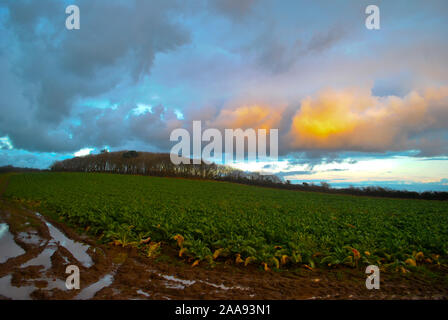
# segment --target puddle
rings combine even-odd
[[[148,297],[152,296],[148,293],[142,290],[138,290],[137,293],[141,295],[143,295],[147,297]]]
[[[16,244],[7,224],[2,223],[0,226],[0,262],[2,263],[13,257],[24,254],[25,252],[21,247]],[[13,286],[11,283],[12,275],[10,274],[0,279],[0,294],[8,298],[16,300],[31,300],[30,294],[39,288],[33,285],[26,285],[19,287]],[[47,247],[36,257],[22,264],[20,267],[25,268],[29,266],[44,266],[44,270],[42,272],[51,268],[51,257],[57,248],[54,244]],[[62,290],[66,290],[65,281],[55,278],[40,277],[31,280],[34,281],[46,281],[46,286],[42,289],[47,290],[51,290],[56,288]],[[43,240],[35,234],[29,234],[32,236],[28,238],[28,233],[22,232],[18,235],[25,243],[24,239],[28,240],[34,244],[41,243]]]
[[[249,290],[249,288],[242,287],[240,286],[228,287],[222,284],[219,285],[205,281],[201,280],[198,280],[202,283],[206,284],[215,288],[221,289],[224,290]]]
[[[37,213],[36,213],[46,224],[49,230],[50,235],[53,239],[49,242],[55,242],[66,248],[78,261],[88,268],[92,266],[93,262],[91,256],[87,252],[90,246],[73,240],[64,235],[61,231],[52,225],[51,223],[47,222],[43,216]]]
[[[197,281],[195,280],[186,280],[174,277],[174,276],[159,274],[161,273],[157,273],[158,275],[166,280],[168,280],[164,282],[166,288],[178,289],[182,290],[189,286],[193,285]],[[202,280],[197,280],[200,282],[221,290],[249,290],[249,288],[247,288],[239,286],[228,287],[223,284],[217,284],[209,282]]]
[[[162,274],[154,270],[149,269],[148,271],[152,273],[156,274],[166,280],[166,281],[163,282],[166,288],[183,290],[186,287],[192,285],[197,282],[194,280],[186,280],[175,277],[176,276],[166,275]]]
[[[38,256],[32,259],[21,265],[21,268],[25,268],[29,266],[40,266],[40,265],[44,266],[45,270],[49,269],[51,266],[51,257],[54,253],[56,251],[56,247],[46,247]]]
[[[173,276],[167,275],[165,275],[158,273],[158,275],[167,280],[169,280],[164,282],[166,288],[178,289],[182,290],[189,286],[190,286],[197,282],[194,280],[185,280],[177,278]],[[247,288],[239,286],[228,287],[223,284],[216,284],[202,280],[197,280],[200,282],[221,290],[249,290],[249,288]]]
[[[166,288],[172,289],[176,289],[181,290],[185,289],[185,286],[180,284],[173,284],[167,281],[164,281],[164,284]]]
[[[18,234],[18,238],[23,242],[30,245],[40,246],[42,242],[44,242],[45,241],[36,234],[37,233],[25,232],[21,232]]]
[[[19,256],[26,252],[14,241],[14,236],[9,232],[9,228],[8,224],[4,223],[0,223],[0,263],[5,263],[8,259]]]
[[[0,286],[1,290],[0,294],[6,297],[15,300],[31,300],[30,294],[37,289],[33,286],[26,286],[16,287],[12,285],[11,284],[12,275],[7,275],[7,276],[0,278]]]
[[[8,275],[0,279],[0,294],[7,298],[15,300],[31,300],[31,293],[39,289],[34,285],[28,285],[17,287],[11,284],[12,275]],[[66,288],[65,281],[58,279],[39,278],[37,279],[33,279],[33,281],[46,281],[47,285],[41,290],[50,290],[54,289],[67,290]]]
[[[46,270],[48,270],[52,267],[51,258],[57,249],[55,245],[48,246],[36,257],[26,262],[19,267],[24,268],[31,266],[44,266],[44,270],[41,270],[42,275]],[[66,282],[62,280],[57,278],[51,278],[41,277],[32,280],[37,281],[46,281],[47,285],[42,289],[46,290],[59,289],[63,291],[67,290],[65,283]]]
[[[50,232],[51,237],[62,246],[66,248],[74,257],[86,267],[89,268],[93,263],[92,259],[87,252],[90,246],[72,240],[67,237],[60,231],[52,225],[46,221],[46,224]]]
[[[92,299],[95,295],[96,293],[102,289],[111,285],[114,279],[114,275],[112,274],[108,274],[95,283],[92,284],[82,290],[74,299],[77,300],[85,300]]]
[[[160,276],[169,281],[165,281],[165,285],[167,288],[178,289],[185,289],[186,285],[187,286],[193,285],[196,281],[192,280],[185,280],[177,278],[173,276],[158,274]],[[173,284],[169,282],[174,282],[177,284]]]
[[[47,281],[47,286],[43,289],[47,290],[58,289],[62,291],[64,291],[68,290],[66,286],[66,282],[63,280],[57,278],[52,280],[43,278],[41,279],[36,279],[38,280],[42,280]]]

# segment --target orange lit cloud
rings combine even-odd
[[[340,152],[345,151],[376,152],[417,150],[423,155],[445,154],[448,150],[445,134],[448,128],[448,86],[411,92],[403,97],[393,96],[381,97],[372,95],[371,90],[364,88],[351,88],[339,90],[329,89],[323,90],[314,96],[303,99],[298,107],[293,105],[276,106],[267,104],[245,104],[235,107],[226,107],[220,110],[217,116],[205,122],[208,127],[223,128],[244,128],[265,129],[278,128],[280,152],[284,154],[289,152],[313,150]]]
[[[414,91],[403,98],[394,96],[386,97],[380,97],[372,96],[370,90],[360,89],[349,89],[340,91],[330,90],[325,90],[313,98],[307,98],[302,101],[301,106],[293,118],[291,128],[288,136],[290,147],[297,149],[352,150],[361,151],[380,151],[420,149],[425,142],[424,135],[435,130],[448,127],[448,87],[436,89],[429,89],[422,93]]]
[[[231,128],[245,128],[264,129],[277,128],[282,119],[282,115],[285,108],[284,107],[274,108],[269,106],[257,105],[245,105],[240,107],[225,109],[221,110],[216,120],[208,124],[212,127]]]

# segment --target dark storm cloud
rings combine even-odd
[[[224,15],[229,17],[229,18],[237,20],[242,18],[250,12],[253,8],[259,1],[257,0],[214,0],[209,2],[208,1],[209,6],[217,12]]]
[[[350,35],[346,28],[339,24],[334,24],[329,30],[314,32],[308,40],[309,36],[298,29],[294,36],[285,37],[285,30],[279,27],[277,22],[266,22],[262,28],[263,32],[257,37],[241,48],[243,53],[253,57],[256,63],[264,69],[274,74],[277,74],[289,71],[297,64],[306,59],[310,55],[322,53],[341,43],[350,39]]]
[[[67,124],[69,117],[76,113],[75,102],[84,98],[96,97],[111,91],[123,84],[130,86],[137,83],[143,76],[148,75],[157,52],[167,52],[189,42],[189,33],[175,22],[174,10],[179,13],[182,9],[177,1],[96,1],[80,0],[76,2],[81,12],[81,29],[72,31],[65,30],[65,4],[61,1],[53,0],[31,1],[7,1],[2,2],[0,6],[7,9],[8,13],[2,31],[5,36],[1,43],[0,60],[2,67],[1,92],[9,92],[9,97],[0,97],[0,135],[9,135],[14,147],[35,151],[70,151],[83,147],[85,133],[74,132],[70,140]],[[109,130],[96,136],[109,136],[114,134],[109,126],[122,126],[124,119],[115,118],[116,124],[106,123],[108,115],[90,123],[100,126],[93,128],[89,127],[86,121],[80,125],[86,133],[104,128]],[[121,129],[120,132],[125,135],[129,133]],[[107,139],[97,138],[107,143]]]
[[[347,29],[340,25],[338,25],[329,29],[328,31],[315,33],[310,40],[308,44],[306,49],[307,53],[311,53],[320,52],[328,49],[335,45],[347,37],[348,35]]]
[[[171,131],[176,128],[181,126],[180,122],[172,111],[168,110],[161,105],[154,107],[152,111],[141,114],[135,114],[133,111],[135,106],[126,105],[112,110],[90,110],[81,114],[80,119],[83,126],[72,126],[71,130],[79,140],[90,146],[102,146],[106,145],[115,148],[125,145],[129,141],[143,141],[152,146],[161,150],[169,148],[170,143],[169,137]]]

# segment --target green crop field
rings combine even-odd
[[[446,264],[448,251],[448,202],[436,201],[372,198],[280,190],[220,182],[139,176],[85,173],[24,173],[10,176],[4,196],[20,201],[53,218],[60,219],[72,226],[82,228],[102,241],[123,245],[137,246],[151,256],[161,246],[171,246],[179,250],[179,255],[196,263],[212,264],[225,259],[241,265],[255,264],[266,269],[291,268],[301,266],[311,268],[341,265],[354,267],[371,264],[378,264],[398,270],[406,271],[427,264]]]

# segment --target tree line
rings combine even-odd
[[[56,162],[51,165],[50,170],[61,172],[65,171],[88,172],[98,172],[124,174],[133,174],[154,176],[196,178],[218,180],[257,180],[261,182],[267,180],[281,183],[281,180],[275,176],[265,176],[255,173],[247,173],[240,170],[223,165],[219,165],[214,163],[210,164],[201,161],[201,164],[182,164],[176,165],[171,162],[170,155],[166,153],[155,153],[130,151],[108,152],[103,151],[99,154],[77,157]]]
[[[274,175],[262,175],[255,172],[246,172],[224,165],[200,163],[202,164],[182,164],[176,165],[171,162],[170,155],[166,153],[155,153],[130,151],[108,152],[104,150],[99,154],[77,157],[53,163],[49,170],[59,172],[94,172],[144,175],[166,177],[178,177],[224,181],[259,186],[301,191],[305,191],[378,197],[385,197],[409,199],[444,200],[448,200],[448,192],[439,192],[435,191],[419,192],[391,189],[377,186],[340,188],[332,188],[328,183],[312,184],[305,182],[301,184],[293,184],[289,181],[285,181]]]

